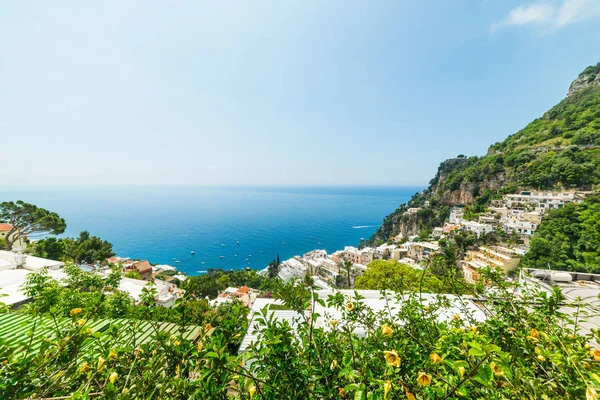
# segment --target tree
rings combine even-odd
[[[33,254],[35,256],[46,258],[54,260],[62,260],[65,254],[65,250],[66,244],[64,239],[59,239],[55,237],[51,237],[39,240],[35,244]]]
[[[70,238],[66,239],[65,256],[77,263],[93,264],[98,262],[105,263],[106,259],[115,255],[112,248],[112,244],[95,236],[90,236],[89,232],[83,230],[77,239]]]
[[[65,220],[55,213],[20,200],[16,202],[4,202],[0,203],[0,221],[12,225],[5,238],[7,250],[12,250],[13,245],[22,238],[26,237],[31,234],[51,234],[55,235],[63,233],[66,228],[66,224]]]
[[[280,258],[278,253],[276,260],[274,260],[270,263],[269,264],[267,268],[268,276],[270,278],[274,278],[278,276],[280,263]]]
[[[439,293],[444,291],[442,281],[426,270],[418,270],[410,266],[400,263],[396,260],[377,260],[368,264],[366,272],[361,276],[357,277],[354,286],[355,289],[383,290],[391,290],[399,292],[418,291],[420,287],[425,292]]]
[[[349,261],[344,261],[341,267],[346,273],[346,281],[347,289],[350,289],[350,284],[351,282],[350,277],[350,273],[352,269],[353,265],[353,263]]]

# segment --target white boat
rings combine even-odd
[[[176,263],[180,263],[179,259],[178,261],[177,259]]]
[[[226,257],[224,256],[218,256],[222,259]]]
[[[237,254],[234,254],[234,257],[237,257]]]
[[[202,260],[201,264],[205,264],[204,260],[203,262]]]
[[[191,254],[194,255],[196,253],[193,251],[191,251]]]
[[[245,261],[248,261],[250,259],[246,258]]]
[[[236,242],[239,246],[240,242],[239,241]]]
[[[221,244],[222,247],[225,247],[225,244]]]

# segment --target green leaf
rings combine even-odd
[[[485,356],[486,353],[482,350],[474,347],[470,349],[469,350],[468,354],[472,356],[479,357]]]
[[[481,366],[477,372],[477,373],[474,379],[479,382],[485,385],[489,384],[489,383],[493,378],[493,372],[491,368],[488,364],[484,364],[486,365]]]

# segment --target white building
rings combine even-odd
[[[461,220],[460,226],[466,231],[469,231],[474,233],[478,238],[485,234],[487,234],[493,231],[493,226],[488,224],[483,224],[478,222],[472,221]]]
[[[67,276],[62,270],[64,263],[62,262],[24,255],[19,253],[7,251],[0,251],[0,295],[5,295],[0,297],[0,302],[9,305],[17,306],[27,301],[31,298],[24,293],[22,285],[26,282],[27,276],[33,273],[37,273],[45,267],[47,268],[48,275],[57,280],[61,280]]]
[[[454,225],[458,225],[462,219],[464,215],[464,209],[465,208],[456,206],[457,207],[452,208],[449,218],[449,223]]]
[[[521,191],[520,193],[514,194],[503,195],[504,206],[508,208],[514,208],[525,207],[539,212],[544,213],[551,209],[560,208],[566,204],[575,202],[576,203],[585,199],[587,193],[581,192],[549,192]]]

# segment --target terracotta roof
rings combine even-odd
[[[135,263],[132,266],[132,268],[137,270],[140,273],[152,272],[152,267],[148,261],[147,260],[143,260]]]
[[[240,287],[237,291],[237,293],[243,294],[248,293],[249,289],[249,287],[247,286],[242,286],[244,287]]]
[[[4,223],[0,223],[0,231],[10,231],[8,230],[12,229],[12,225]]]

